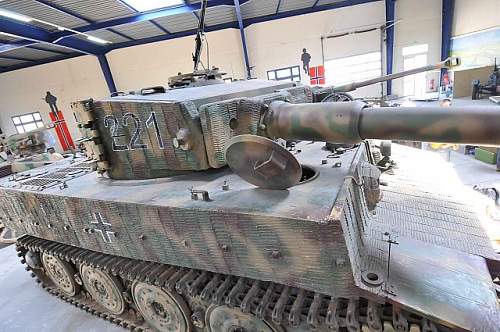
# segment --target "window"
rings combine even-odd
[[[12,117],[12,120],[19,134],[31,131],[40,128],[44,127],[43,121],[39,112],[35,112]]]
[[[294,67],[290,67],[273,70],[268,71],[267,74],[268,80],[285,81],[291,81],[300,82],[301,80],[300,70],[299,66],[292,66]]]
[[[403,68],[405,71],[425,66],[427,65],[428,44],[422,44],[418,45],[414,45],[402,48],[403,60]],[[404,77],[403,90],[404,96],[417,97],[424,97],[426,93],[426,73],[420,73],[418,74],[412,75]]]
[[[325,65],[326,85],[330,85],[337,86],[347,84],[353,82],[357,82],[370,79],[381,76],[382,72],[381,55],[379,51],[365,54],[341,58],[325,61]]]
[[[131,7],[137,11],[142,12],[163,8],[183,5],[185,2],[182,0],[146,0],[148,1],[142,0],[122,0],[125,4]]]

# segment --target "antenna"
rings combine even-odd
[[[199,24],[196,39],[195,51],[193,55],[194,68],[194,72],[197,72],[201,59],[201,55],[203,43],[205,24],[205,19],[206,9],[208,4],[208,0],[202,0],[202,5],[199,18]]]

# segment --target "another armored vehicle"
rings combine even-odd
[[[490,75],[486,84],[481,84],[480,80],[474,80],[472,83],[472,99],[475,100],[481,99],[485,96],[496,96],[500,95],[500,71],[499,67],[497,63],[497,59],[495,57],[495,63],[493,71],[491,75]]]
[[[438,183],[425,184],[418,173],[398,173],[381,187],[377,153],[366,138],[486,144],[500,144],[500,114],[495,108],[368,108],[363,102],[315,103],[314,89],[296,84],[254,80],[177,89],[163,93],[114,97],[100,101],[86,100],[73,105],[83,136],[87,158],[68,160],[0,180],[0,220],[23,236],[17,243],[19,255],[37,280],[51,293],[80,308],[132,330],[237,332],[304,331],[360,331],[362,327],[381,332],[389,323],[398,331],[408,331],[412,326],[423,331],[497,331],[500,324],[498,294],[499,256],[493,251],[477,217],[465,201]],[[353,148],[328,151],[320,141],[356,144]],[[301,140],[292,152],[281,146],[275,139]]]

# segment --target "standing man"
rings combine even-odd
[[[56,104],[57,100],[57,97],[56,97],[49,92],[51,91],[47,91],[46,93],[45,100],[47,104],[49,104],[51,110],[57,118],[57,112],[59,111]]]
[[[303,68],[305,73],[309,76],[310,72],[309,72],[311,56],[307,51],[305,47],[301,56],[301,60],[303,63]]]

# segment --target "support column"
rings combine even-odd
[[[454,13],[455,4],[455,0],[442,0],[442,32],[441,55],[441,59],[442,61],[446,59],[450,56],[451,46],[452,28]]]
[[[455,0],[442,0],[442,26],[441,49],[441,60],[445,60],[450,56],[451,48],[452,27],[454,15]],[[442,83],[444,75],[447,71],[447,69],[442,69],[441,72],[440,87]]]
[[[394,45],[394,40],[395,18],[395,0],[385,0],[386,16],[386,62],[386,74],[392,74],[393,72]],[[387,84],[387,95],[392,95],[392,81],[388,80],[386,84]]]
[[[247,79],[251,79],[251,69],[249,59],[244,28],[244,26],[241,14],[240,1],[238,0],[234,0],[235,9],[238,21],[241,37],[243,50],[245,63],[247,72]]]
[[[110,94],[117,92],[116,86],[114,81],[110,67],[105,54],[98,54],[97,57],[99,61],[101,68],[102,71],[110,92]]]

